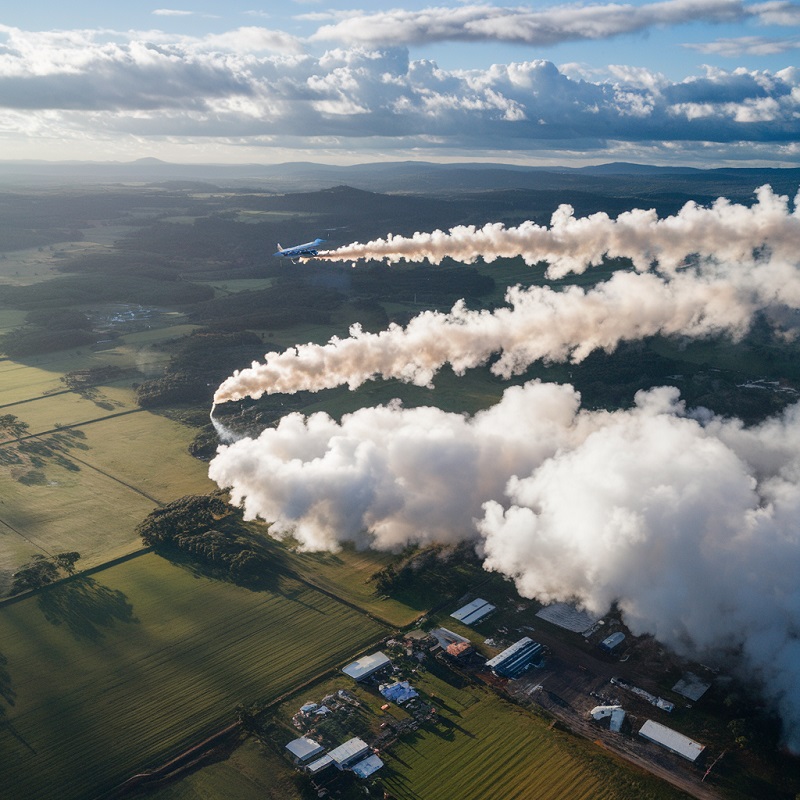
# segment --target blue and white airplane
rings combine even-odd
[[[276,256],[287,257],[293,260],[311,258],[317,256],[319,247],[325,240],[317,237],[314,241],[291,247],[284,248],[278,243],[279,250],[272,255]]]

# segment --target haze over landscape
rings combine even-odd
[[[261,9],[236,1],[170,7],[21,4],[0,14],[0,793],[18,798],[233,798],[388,797],[400,800],[534,796],[547,800],[796,799],[800,794],[800,188],[800,5],[789,1],[684,0],[542,4],[293,2]],[[288,758],[299,732],[323,752],[358,741],[375,775]],[[342,664],[378,650],[390,667],[354,681],[342,678]],[[543,655],[515,674],[494,667],[529,636]],[[383,703],[386,680],[408,679],[422,693],[409,705]],[[573,629],[538,615],[562,603],[586,623]],[[492,612],[473,626],[450,612],[473,600]],[[653,720],[675,727],[655,746],[642,725]],[[624,707],[625,725],[599,721]]]

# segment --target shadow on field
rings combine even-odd
[[[13,688],[10,674],[7,667],[8,659],[0,652],[0,698],[8,705],[13,706],[15,702],[16,692]],[[4,707],[0,704],[0,718],[5,711]]]
[[[91,577],[79,576],[73,580],[61,584],[41,593],[38,599],[38,605],[47,620],[54,625],[64,624],[75,638],[93,641],[98,641],[104,637],[103,628],[110,628],[117,622],[138,623],[138,619],[133,616],[133,606],[128,602],[125,594],[98,583]]]
[[[156,548],[156,554],[173,564],[189,572],[194,578],[215,580],[231,583],[252,591],[266,591],[279,594],[284,594],[284,582],[294,577],[294,572],[284,566],[282,561],[276,561],[271,564],[271,569],[252,575],[233,577],[227,565],[218,565],[198,560],[191,554],[183,552],[175,548]]]

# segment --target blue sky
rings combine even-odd
[[[739,0],[663,0],[656,2],[483,3],[479,2],[288,2],[258,6],[248,2],[104,3],[21,3],[0,13],[0,158],[127,160],[147,156],[182,162],[272,162],[304,160],[344,163],[412,158],[445,161],[491,160],[535,164],[584,164],[615,160],[688,165],[795,165],[800,148],[800,4],[784,0],[750,3]]]

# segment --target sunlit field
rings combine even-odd
[[[9,725],[0,732],[0,747],[5,754],[0,767],[0,783],[10,798],[51,798],[54,785],[63,799],[97,797],[138,770],[157,763],[214,730],[233,721],[236,704],[268,700],[344,661],[380,636],[382,627],[342,604],[291,580],[276,580],[275,591],[254,591],[200,576],[150,553],[46,590],[34,597],[0,608],[0,639],[7,664],[2,693],[14,701],[7,714]]]

